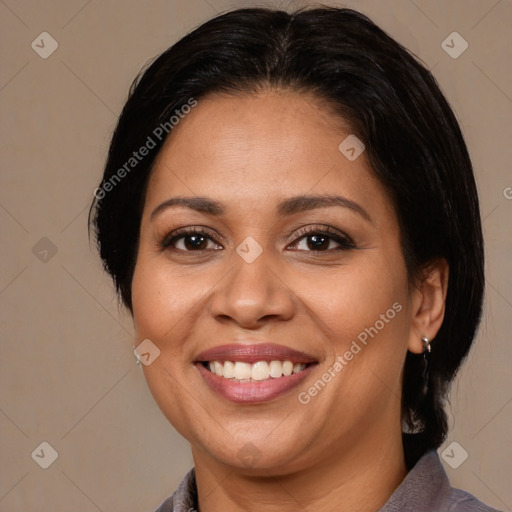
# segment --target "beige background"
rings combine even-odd
[[[280,2],[201,0],[175,1],[67,0],[26,1],[0,0],[2,63],[0,81],[2,164],[0,195],[1,260],[0,297],[2,327],[0,413],[0,511],[124,511],[150,511],[169,495],[192,464],[188,445],[172,429],[153,402],[132,353],[133,336],[130,319],[118,306],[113,291],[87,238],[87,209],[101,174],[110,136],[133,78],[146,61],[163,50],[194,27],[219,12],[238,6],[276,5]],[[362,0],[329,3],[360,9],[423,60],[437,78],[455,110],[465,133],[477,175],[487,248],[487,292],[484,320],[473,352],[452,393],[453,427],[442,450],[455,440],[468,452],[468,459],[455,470],[444,464],[454,485],[466,489],[499,510],[512,510],[511,432],[512,400],[511,372],[512,262],[511,254],[512,182],[512,120],[511,41],[512,7],[511,0]],[[60,46],[48,59],[42,59],[30,46],[42,31],[48,31]],[[441,42],[455,30],[470,44],[465,53],[455,60],[442,49]],[[30,454],[45,440],[58,452],[58,459],[47,469],[40,468]],[[282,7],[299,6],[293,2],[284,2]]]

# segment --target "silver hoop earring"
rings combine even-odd
[[[136,360],[135,364],[140,367],[141,367],[141,361],[139,356],[136,351],[136,347],[134,345],[133,347],[133,353],[136,359]]]
[[[422,392],[424,397],[427,395],[429,383],[430,358],[431,348],[431,341],[427,336],[422,336],[421,338],[423,345],[423,357],[424,361],[423,376],[423,388]]]
[[[431,351],[431,344],[430,346],[431,341],[428,337],[424,336],[421,337],[421,338],[423,345],[423,353],[430,353]]]

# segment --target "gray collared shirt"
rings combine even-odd
[[[409,472],[405,478],[386,503],[378,512],[499,512],[499,511],[482,503],[469,493],[451,487],[446,473],[442,465],[437,452],[433,450],[424,455]],[[174,493],[157,508],[154,512],[198,512],[197,492],[194,469],[191,469],[185,476]]]

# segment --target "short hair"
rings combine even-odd
[[[215,93],[249,94],[271,88],[311,93],[328,102],[364,143],[371,169],[391,198],[399,221],[403,251],[410,282],[425,266],[439,258],[445,258],[450,267],[445,316],[432,349],[427,393],[423,392],[423,357],[408,352],[403,372],[402,419],[409,429],[403,436],[406,463],[410,468],[426,450],[438,448],[447,436],[447,421],[444,405],[450,384],[471,346],[481,317],[484,286],[484,253],[478,197],[471,162],[457,120],[431,73],[407,50],[361,13],[350,9],[323,7],[302,9],[292,13],[264,8],[249,8],[230,11],[206,22],[165,51],[135,79],[113,135],[101,185],[96,191],[90,214],[99,251],[105,268],[112,277],[123,302],[132,313],[131,284],[137,256],[141,217],[148,180],[156,156],[166,138],[171,117],[187,103]],[[132,162],[133,171],[126,164],[137,150],[147,143],[149,135],[155,146],[145,158]]]

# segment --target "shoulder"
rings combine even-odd
[[[173,494],[160,504],[153,512],[196,512],[197,506],[197,493],[194,468],[192,468],[184,477]]]
[[[501,512],[496,509],[486,505],[478,500],[476,497],[465,491],[459,489],[451,488],[450,505],[446,512]]]
[[[431,450],[421,457],[407,475],[403,481],[379,512],[408,512],[412,510],[416,512],[501,512],[484,504],[469,493],[452,487],[436,450]]]
[[[470,493],[466,491],[452,487],[437,452],[433,450],[427,453],[422,459],[423,463],[428,469],[430,475],[435,474],[442,484],[437,493],[437,507],[432,509],[441,512],[500,512],[500,511],[483,503]]]
[[[158,508],[153,511],[156,512],[173,512],[174,508],[174,494],[169,497],[157,507]]]

